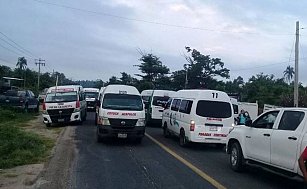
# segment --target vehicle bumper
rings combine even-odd
[[[69,116],[65,115],[67,116],[62,116],[58,115],[54,116],[47,114],[42,114],[43,118],[43,122],[46,124],[57,123],[66,123],[78,121],[81,121],[81,112],[75,112],[73,113]]]
[[[140,138],[144,137],[145,133],[145,126],[124,127],[117,127],[102,125],[97,125],[97,134],[102,137],[114,138],[118,138],[118,134],[127,134],[127,138]]]
[[[202,143],[217,144],[226,144],[227,142],[227,137],[192,137],[188,139],[190,140],[189,141],[198,143]]]

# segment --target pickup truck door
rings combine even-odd
[[[249,129],[246,129],[245,136],[246,152],[246,156],[250,159],[252,159],[260,161],[266,163],[270,163],[271,143],[271,136],[273,131],[273,127],[276,123],[275,121],[279,112],[280,111],[271,111],[264,114],[260,117],[256,119]]]
[[[271,163],[280,167],[282,167],[290,170],[294,170],[295,163],[297,162],[298,158],[297,152],[299,147],[299,143],[302,136],[303,125],[304,125],[303,121],[305,116],[305,112],[299,111],[290,110],[288,111],[284,111],[280,121],[277,128],[273,130],[271,141]]]

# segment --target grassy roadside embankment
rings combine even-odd
[[[36,113],[24,113],[17,110],[1,107],[0,108],[0,169],[10,168],[21,165],[37,163],[43,162],[48,156],[51,150],[55,143],[55,141],[51,139],[37,134],[32,132],[26,131],[24,128],[29,121],[35,119],[38,114]]]

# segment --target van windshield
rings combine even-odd
[[[67,92],[63,93],[48,93],[46,97],[45,102],[70,102],[79,100],[77,98],[77,93],[75,92]]]
[[[98,96],[98,92],[85,92],[85,98],[96,98],[97,100]]]
[[[167,103],[170,97],[166,96],[155,96],[154,95],[152,104],[156,106],[161,106],[161,107]]]
[[[143,105],[141,97],[137,95],[121,94],[116,94],[108,93],[110,94],[105,94],[103,98],[102,108],[108,109],[119,110],[127,110],[142,111],[143,109]]]
[[[230,103],[217,101],[212,101],[200,100],[197,105],[196,112],[196,114],[203,117],[218,118],[227,118],[231,117],[232,114],[231,105]]]

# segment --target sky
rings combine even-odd
[[[188,46],[214,58],[221,58],[226,68],[230,69],[230,81],[241,75],[246,82],[251,76],[261,73],[273,74],[278,78],[283,77],[283,72],[289,64],[294,67],[294,55],[295,29],[296,21],[300,21],[299,68],[299,81],[306,85],[307,81],[307,41],[307,18],[306,13],[307,1],[275,0],[253,0],[248,1],[238,0],[145,0],[12,0],[0,0],[0,64],[15,68],[16,62],[19,56],[25,56],[28,61],[28,68],[38,70],[34,59],[43,58],[47,66],[42,67],[42,72],[49,72],[56,71],[64,73],[67,78],[75,80],[92,80],[101,79],[105,81],[112,76],[120,77],[120,72],[126,72],[132,75],[141,73],[135,65],[140,64],[140,55],[139,50],[146,53],[151,53],[159,57],[163,64],[170,68],[171,72],[182,69],[186,61],[182,55],[186,52],[184,47]]]

